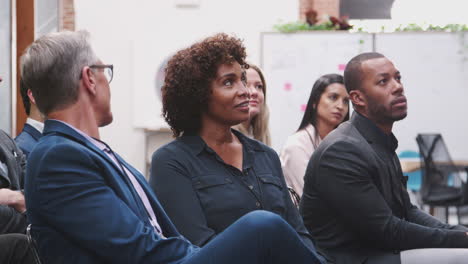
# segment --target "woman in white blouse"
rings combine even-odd
[[[304,182],[303,178],[310,158],[316,148],[323,138],[327,135],[341,123],[349,119],[349,96],[345,88],[344,83],[343,76],[338,74],[328,74],[320,77],[313,86],[303,118],[299,127],[295,134],[289,136],[281,152],[280,157],[283,171],[287,184],[300,196],[302,196]]]

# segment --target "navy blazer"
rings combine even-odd
[[[41,132],[29,124],[25,123],[22,131],[15,139],[15,141],[26,157],[27,158],[34,147],[42,136]]]
[[[25,183],[26,201],[28,208],[28,217],[32,225],[32,235],[36,240],[40,254],[46,263],[179,263],[199,249],[182,236],[178,232],[164,211],[142,175],[116,154],[118,161],[134,174],[146,193],[164,234],[168,239],[161,238],[153,229],[144,206],[128,177],[106,154],[70,127],[58,121],[48,120],[45,124],[44,134],[29,157],[27,174]]]

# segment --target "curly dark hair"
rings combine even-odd
[[[169,60],[165,71],[166,75],[162,89],[163,115],[172,130],[174,137],[179,137],[182,133],[189,132],[196,132],[200,129],[202,112],[206,111],[211,92],[211,83],[217,76],[217,72],[220,65],[237,62],[244,68],[248,68],[248,64],[245,62],[246,52],[241,39],[236,38],[223,33],[219,33],[194,44],[188,48],[179,51]]]

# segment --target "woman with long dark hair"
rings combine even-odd
[[[343,76],[338,74],[327,74],[320,77],[313,86],[303,118],[297,131],[287,139],[280,156],[283,171],[287,184],[301,197],[304,183],[303,179],[307,165],[312,154],[323,138],[327,135],[341,123],[349,119],[349,96],[345,88],[344,83]]]

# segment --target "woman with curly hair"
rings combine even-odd
[[[246,53],[241,40],[224,34],[217,34],[180,51],[167,63],[165,83],[162,88],[163,100],[163,115],[170,126],[176,139],[154,152],[152,159],[150,184],[160,200],[165,210],[181,233],[196,245],[203,246],[213,239],[229,226],[247,213],[260,209],[272,212],[280,216],[296,230],[295,235],[310,252],[314,252],[313,244],[298,212],[290,198],[281,169],[279,158],[274,150],[258,141],[254,140],[231,128],[249,119],[249,107],[250,93],[246,86],[245,70],[248,66],[245,61]]]
[[[341,123],[349,119],[349,96],[344,85],[344,80],[342,75],[336,74],[327,74],[320,77],[313,85],[303,118],[297,131],[293,135],[289,136],[281,152],[280,157],[284,174],[288,185],[300,196],[302,196],[304,183],[304,176],[309,161],[314,151],[318,146],[322,139],[327,135]]]
[[[246,71],[247,83],[247,88],[249,88],[251,95],[249,109],[250,107],[250,114],[249,119],[233,127],[246,135],[270,146],[271,142],[268,124],[269,120],[269,111],[266,102],[266,83],[262,72],[259,67],[256,66],[249,63],[249,67]]]

